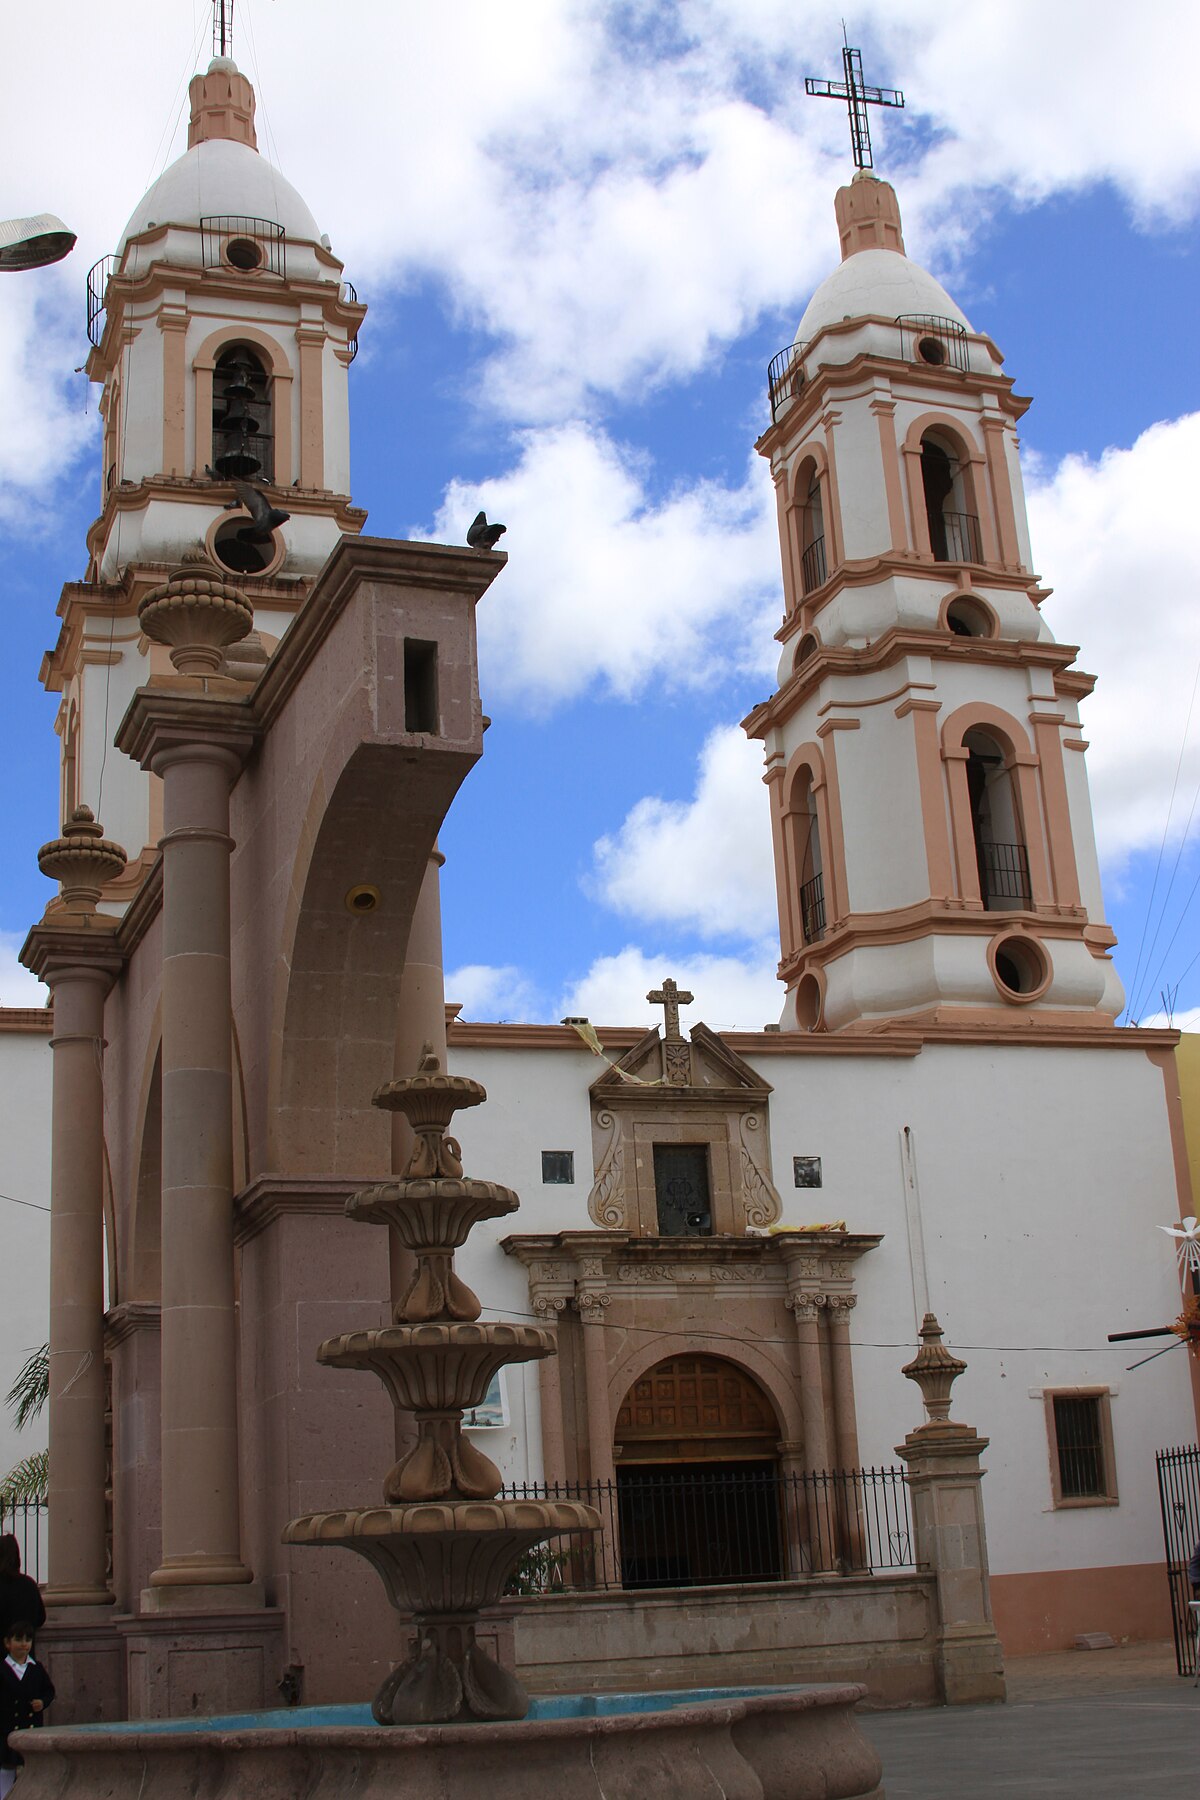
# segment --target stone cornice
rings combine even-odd
[[[314,1177],[267,1174],[259,1176],[234,1198],[235,1242],[243,1245],[283,1217],[294,1215],[344,1216],[346,1202],[353,1193],[374,1183],[379,1178],[376,1172],[371,1175]]]
[[[882,1234],[783,1229],[760,1235],[720,1234],[704,1237],[635,1236],[625,1231],[568,1231],[552,1234],[512,1234],[501,1239],[501,1248],[528,1268],[531,1293],[565,1291],[578,1279],[595,1288],[659,1285],[773,1280],[781,1291],[807,1275],[826,1284],[833,1280],[849,1293],[853,1281],[849,1265],[882,1242]]]
[[[750,737],[762,738],[769,729],[786,721],[829,676],[860,675],[889,669],[908,656],[931,657],[934,661],[995,663],[1022,668],[1039,668],[1051,671],[1056,691],[1070,698],[1085,698],[1095,686],[1095,677],[1071,668],[1079,647],[1042,641],[966,639],[947,632],[891,628],[862,650],[843,646],[820,648],[794,671],[771,698],[757,704],[741,723]],[[777,636],[784,640],[800,627],[794,619]],[[860,703],[849,698],[835,703],[846,706],[872,703],[872,696]]]
[[[140,1302],[123,1302],[108,1310],[104,1316],[104,1341],[106,1349],[112,1349],[141,1330],[159,1330],[161,1318],[161,1307],[158,1303]]]
[[[108,915],[71,913],[64,910],[55,915],[52,921],[43,920],[30,929],[19,955],[21,963],[41,980],[52,981],[61,972],[72,967],[90,969],[105,977],[110,986],[123,966],[124,954],[117,935],[119,922]]]
[[[24,1008],[0,1006],[0,1035],[29,1033],[49,1036],[53,1030],[53,1006]]]
[[[102,512],[88,528],[85,541],[90,554],[96,556],[117,512],[142,511],[152,500],[191,503],[211,508],[217,503],[215,495],[228,493],[228,483],[214,484],[207,480],[189,476],[152,475],[136,482],[121,482],[107,492]],[[368,518],[365,510],[354,506],[349,497],[324,490],[268,486],[268,494],[286,498],[287,510],[294,515],[309,514],[332,518],[343,533],[356,534]]]
[[[228,691],[238,692],[239,684],[212,677],[201,687],[197,677],[166,677],[159,683],[137,689],[113,738],[115,745],[145,769],[152,769],[159,758],[177,747],[194,749],[200,745],[211,746],[243,763],[263,730],[247,697],[231,698]]]
[[[504,1048],[551,1049],[592,1054],[571,1027],[549,1024],[492,1022],[462,1020],[451,1007],[447,1017],[447,1043],[452,1048],[474,1048],[491,1049]],[[634,1027],[597,1027],[597,1034],[604,1048],[622,1053],[635,1046],[643,1035],[642,1029]]]

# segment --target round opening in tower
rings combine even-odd
[[[213,536],[211,548],[216,560],[226,569],[236,574],[262,575],[272,569],[279,559],[279,547],[274,533],[266,543],[250,541],[244,534],[248,528],[248,519],[243,513],[221,523]]]
[[[1006,999],[1032,999],[1040,997],[1049,985],[1051,970],[1047,953],[1038,941],[1025,935],[1014,934],[993,941],[989,949],[989,958],[997,987]]]
[[[950,602],[945,615],[946,626],[954,635],[966,637],[987,638],[995,635],[995,621],[990,609],[972,597],[960,596]]]
[[[261,245],[247,237],[235,237],[226,243],[224,252],[227,262],[234,268],[242,272],[251,272],[259,267],[263,260],[263,250]]]
[[[796,989],[796,1015],[799,1028],[806,1031],[816,1031],[822,1022],[823,996],[822,984],[816,974],[808,972],[801,977]]]
[[[919,339],[916,346],[918,356],[928,364],[936,366],[943,365],[947,359],[946,347],[939,339],[927,334]]]
[[[378,906],[382,897],[380,890],[372,884],[363,884],[352,887],[344,896],[344,903],[348,911],[360,915],[374,911]]]

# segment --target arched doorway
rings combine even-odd
[[[618,1412],[615,1429],[618,1515],[622,1582],[625,1587],[698,1585],[778,1578],[782,1570],[778,1465],[779,1424],[772,1404],[758,1383],[736,1364],[713,1355],[677,1355],[654,1366],[632,1385]]]

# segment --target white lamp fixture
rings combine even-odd
[[[19,271],[43,266],[59,261],[68,255],[76,243],[76,237],[56,215],[46,213],[21,219],[0,220],[0,271]]]

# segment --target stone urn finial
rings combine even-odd
[[[43,845],[37,855],[42,874],[61,883],[61,898],[69,909],[90,915],[94,913],[104,885],[119,876],[126,867],[127,858],[122,846],[104,837],[103,828],[85,804],[76,807],[63,827],[62,836]]]
[[[943,1332],[934,1314],[926,1312],[920,1331],[921,1347],[914,1359],[903,1367],[902,1373],[920,1386],[930,1426],[949,1424],[950,1395],[953,1382],[966,1370],[966,1363],[952,1355],[943,1344]]]
[[[212,676],[221,670],[226,647],[246,637],[253,627],[253,608],[243,594],[229,582],[201,548],[185,551],[180,567],[173,571],[167,582],[148,593],[138,607],[139,625],[148,638],[169,647],[172,664],[181,675]]]

